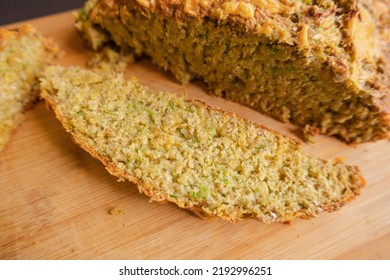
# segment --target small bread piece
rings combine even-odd
[[[21,27],[13,30],[0,29],[0,151],[2,151],[9,140],[13,131],[22,121],[24,117],[24,111],[36,101],[39,95],[37,74],[47,62],[50,56],[48,52],[48,45],[38,33],[36,29],[30,25],[25,25]]]
[[[297,217],[313,217],[323,210],[335,210],[358,195],[365,182],[358,168],[345,165],[337,161],[319,159],[305,153],[296,142],[278,133],[241,118],[234,114],[211,108],[198,101],[190,101],[171,93],[156,91],[141,85],[135,80],[126,81],[120,74],[104,74],[78,68],[64,68],[57,66],[49,66],[41,79],[41,96],[45,99],[65,128],[80,146],[102,162],[111,174],[123,180],[127,179],[137,184],[140,191],[156,201],[168,201],[193,211],[201,217],[218,217],[233,223],[245,218],[253,218],[267,223],[276,222],[288,222]]]
[[[390,81],[388,68],[390,59],[390,22],[390,0],[321,0],[315,1],[273,0],[89,0],[76,25],[92,47],[98,49],[109,41],[114,42],[124,50],[133,49],[137,55],[147,55],[161,68],[169,71],[182,83],[201,77],[214,93],[253,108],[273,117],[300,125],[306,133],[320,133],[335,136],[349,143],[367,142],[390,137]]]

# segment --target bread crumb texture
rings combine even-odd
[[[283,121],[288,121],[314,132],[335,136],[349,143],[369,142],[389,137],[390,125],[390,80],[389,76],[390,38],[390,0],[233,0],[188,0],[184,1],[170,0],[93,0],[88,1],[76,24],[82,35],[93,49],[99,50],[107,44],[115,44],[125,51],[131,50],[138,56],[146,55],[151,57],[153,62],[163,69],[172,72],[178,81],[185,83],[193,79],[201,78],[215,94],[246,105]]]
[[[171,201],[180,207],[189,209],[203,217],[219,217],[230,222],[236,222],[244,218],[253,218],[267,223],[276,222],[288,222],[297,217],[311,218],[324,210],[333,211],[358,195],[365,182],[357,168],[345,165],[338,161],[322,160],[306,154],[296,142],[277,133],[240,118],[233,114],[211,108],[200,102],[189,101],[174,94],[152,90],[142,85],[135,78],[126,82],[120,74],[103,74],[77,68],[64,69],[58,66],[52,66],[47,68],[41,80],[41,95],[54,110],[57,117],[78,144],[105,164],[108,171],[121,179],[127,179],[137,184],[140,191],[156,201]]]
[[[37,74],[48,61],[50,44],[42,39],[35,28],[29,25],[25,25],[13,30],[0,29],[0,152],[8,142],[13,131],[22,121],[24,117],[24,112],[27,107],[31,106],[38,96],[38,92],[37,87],[38,83]]]
[[[130,53],[123,53],[113,48],[113,47],[108,46],[103,48],[100,52],[95,53],[87,62],[87,67],[97,72],[108,72],[112,71],[119,72],[124,72],[128,64],[134,62],[134,54]]]

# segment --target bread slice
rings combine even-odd
[[[181,1],[169,0],[94,0],[88,2],[80,16],[77,25],[92,47],[98,49],[107,42],[114,42],[123,49],[132,49],[139,55],[147,55],[160,67],[173,73],[177,80],[184,82],[197,78],[202,78],[214,93],[243,104],[284,121],[290,121],[303,127],[305,132],[310,134],[321,133],[338,137],[349,143],[367,142],[389,137],[390,125],[389,91],[390,85],[388,66],[389,58],[390,4],[389,0],[322,0],[314,1],[268,0],[264,1],[252,0],[209,1],[195,0]]]
[[[0,29],[0,151],[4,149],[10,138],[13,131],[22,121],[24,117],[24,111],[33,104],[38,97],[39,93],[37,89],[38,84],[37,74],[47,62],[50,56],[49,53],[48,45],[42,38],[34,27],[30,25],[25,25],[13,30]]]
[[[219,217],[230,222],[235,222],[245,218],[251,218],[266,222],[288,222],[297,217],[312,217],[324,210],[330,211],[335,210],[358,195],[365,182],[357,167],[351,167],[336,161],[319,159],[305,153],[295,141],[252,122],[240,118],[234,114],[211,108],[200,102],[187,100],[170,93],[156,91],[141,85],[135,80],[125,81],[121,75],[97,73],[79,68],[62,68],[58,66],[49,66],[41,79],[41,95],[54,110],[57,117],[79,145],[104,164],[109,172],[122,180],[126,179],[137,184],[140,191],[156,201],[167,201],[175,203],[180,207],[189,209],[203,217]]]

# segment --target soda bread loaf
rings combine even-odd
[[[137,55],[147,55],[160,67],[171,72],[180,81],[184,83],[192,79],[200,78],[218,95],[243,104],[284,121],[290,121],[303,127],[305,132],[312,134],[321,133],[338,137],[349,143],[367,142],[389,137],[390,122],[389,111],[389,74],[388,67],[389,55],[390,5],[389,0],[195,0],[90,0],[80,14],[77,25],[83,35],[94,49],[98,49],[108,42],[113,42],[122,48],[134,50]]]
[[[22,122],[24,115],[24,111],[38,98],[39,92],[37,89],[38,84],[37,74],[47,62],[49,57],[49,45],[44,41],[35,28],[29,25],[25,25],[21,27],[13,30],[0,29],[0,151],[4,149],[10,138],[11,134],[18,125]]]
[[[308,154],[293,140],[230,113],[211,108],[198,101],[189,101],[174,94],[152,90],[133,80],[126,81],[120,74],[95,72],[78,68],[63,68],[59,66],[48,66],[41,79],[41,95],[54,111],[57,117],[76,142],[93,156],[103,162],[109,172],[123,180],[127,179],[137,184],[140,191],[155,201],[168,201],[190,210],[202,217],[218,217],[233,223],[245,218],[253,218],[267,223],[276,222],[288,222],[297,217],[313,217],[323,210],[330,211],[335,210],[358,195],[365,182],[357,167],[348,166],[337,161],[319,159]]]

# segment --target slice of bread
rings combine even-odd
[[[207,1],[193,0],[183,1],[165,0],[90,0],[80,14],[77,26],[92,47],[98,49],[108,42],[113,42],[124,50],[133,49],[136,54],[150,56],[153,62],[162,68],[171,72],[181,83],[196,78],[202,78],[214,93],[253,108],[283,121],[289,121],[299,125],[309,134],[321,133],[338,137],[349,143],[358,143],[372,141],[389,137],[390,125],[390,85],[389,72],[390,41],[389,37],[390,23],[389,0],[332,0],[306,1],[211,0]]]
[[[189,209],[203,217],[219,217],[230,222],[235,222],[245,218],[251,218],[266,222],[288,222],[297,217],[311,218],[324,210],[330,211],[335,210],[358,195],[365,182],[357,167],[352,167],[336,161],[319,159],[304,152],[296,142],[276,132],[241,118],[234,114],[211,108],[198,101],[189,101],[172,93],[160,92],[141,85],[135,79],[127,81],[119,74],[104,74],[78,68],[63,68],[59,66],[50,66],[45,71],[41,81],[41,97],[45,99],[65,128],[80,146],[102,162],[110,173],[123,180],[127,179],[137,184],[140,191],[156,201],[167,201],[175,203],[180,207]]]
[[[39,95],[37,74],[48,61],[51,56],[48,43],[44,40],[33,26],[29,25],[25,25],[13,30],[0,29],[0,151],[4,149],[10,138],[12,133],[19,125],[24,118],[24,111],[36,101]]]

